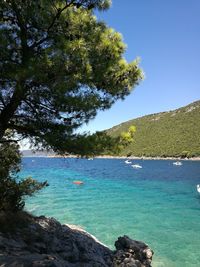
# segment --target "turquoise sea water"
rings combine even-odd
[[[115,247],[114,243],[118,236],[126,234],[135,239],[148,243],[155,253],[153,260],[153,267],[195,267],[200,266],[200,198],[196,190],[196,184],[200,183],[200,162],[184,161],[182,166],[173,166],[172,161],[146,160],[136,160],[132,162],[141,164],[143,168],[137,170],[128,165],[121,159],[96,159],[89,161],[85,159],[34,158],[23,158],[23,168],[20,174],[21,177],[31,176],[41,181],[48,180],[50,186],[32,198],[27,199],[26,209],[37,215],[43,215],[55,217],[63,223],[76,224],[81,226],[111,248]],[[83,186],[73,184],[74,179],[84,181]]]

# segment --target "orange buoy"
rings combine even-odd
[[[81,181],[73,181],[74,184],[79,185],[81,185],[85,182]]]

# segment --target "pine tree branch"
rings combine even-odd
[[[37,42],[33,44],[30,48],[32,49],[40,45],[46,41],[50,38],[48,34],[49,34],[50,31],[53,27],[56,21],[57,20],[58,20],[64,10],[65,10],[72,5],[73,5],[74,1],[75,0],[71,0],[73,1],[69,1],[71,2],[67,4],[61,9],[57,9],[57,13],[56,14],[53,18],[51,23],[47,29],[46,34],[48,35],[44,38],[43,38]]]

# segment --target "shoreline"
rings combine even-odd
[[[122,159],[127,160],[125,159],[136,160],[167,160],[184,161],[200,161],[200,157],[185,158],[175,157],[142,157],[132,156],[128,157],[124,156],[117,156],[104,155],[100,156],[97,156],[86,158],[83,159],[88,159],[88,160],[97,158],[98,159]],[[23,156],[23,158],[41,157],[50,158],[75,158],[79,159],[82,158],[74,155],[68,155],[64,156],[60,155],[44,155],[40,156],[34,155],[32,156]]]
[[[189,161],[200,161],[200,157],[187,158],[173,157],[145,157],[129,156],[131,157],[121,156],[98,156],[93,158],[102,158],[109,159],[109,158],[113,159],[117,158],[115,159],[123,159],[140,160],[168,160]]]

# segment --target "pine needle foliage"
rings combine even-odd
[[[33,194],[44,187],[47,183],[39,183],[30,178],[18,182],[16,175],[19,170],[20,158],[19,148],[15,140],[10,139],[7,135],[8,131],[14,133],[14,137],[22,139],[27,138],[34,147],[51,149],[60,153],[72,153],[82,155],[95,154],[110,150],[115,151],[124,145],[128,137],[113,139],[104,132],[92,135],[86,134],[77,134],[77,129],[82,125],[95,117],[98,111],[110,108],[113,103],[119,99],[124,99],[144,76],[140,68],[138,58],[129,64],[123,57],[126,48],[121,35],[94,16],[94,10],[106,10],[112,2],[108,0],[2,0],[0,4],[0,132],[0,210],[21,210],[24,205],[24,196]]]

